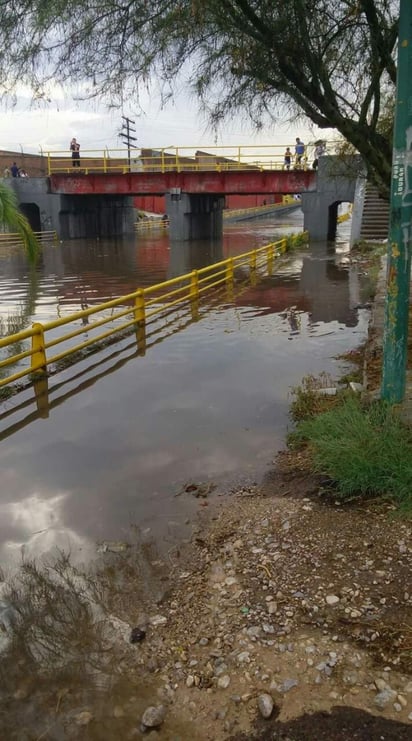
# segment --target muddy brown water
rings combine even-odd
[[[216,486],[212,496],[260,481],[270,470],[275,452],[285,445],[291,389],[305,374],[326,371],[336,378],[343,364],[336,357],[361,343],[366,335],[369,311],[362,307],[368,290],[367,278],[348,262],[348,226],[342,225],[335,245],[318,244],[292,254],[273,276],[202,312],[198,321],[172,333],[139,357],[128,339],[50,378],[48,417],[39,413],[31,389],[20,393],[0,405],[0,463],[3,481],[0,492],[0,566],[7,577],[25,560],[27,566],[18,570],[19,587],[11,596],[0,584],[0,647],[5,651],[0,667],[0,736],[12,740],[133,738],[143,709],[156,697],[156,677],[140,676],[127,642],[117,642],[128,626],[118,620],[108,632],[107,617],[117,613],[113,593],[120,582],[125,583],[131,610],[121,616],[130,621],[146,591],[162,584],[156,565],[180,539],[188,538],[201,501],[189,492],[179,494],[188,482]],[[35,321],[46,321],[166,279],[266,243],[279,235],[302,228],[302,213],[227,226],[222,244],[169,244],[167,234],[154,234],[104,242],[72,242],[45,248],[36,270],[29,270],[23,253],[0,246],[0,308],[4,327],[15,332]],[[59,550],[69,554],[70,564],[84,564],[92,570],[85,576],[74,573],[69,563],[58,573],[43,568],[45,560],[54,558]],[[108,589],[90,611],[84,607],[96,586],[92,569],[102,561]],[[169,724],[164,739],[196,739],[196,728]],[[16,617],[15,606],[21,611],[14,633],[7,629]],[[95,719],[88,725],[87,712]]]
[[[191,494],[177,495],[187,482],[215,483],[217,495],[232,486],[257,482],[269,469],[275,453],[285,444],[291,390],[305,374],[325,371],[337,377],[342,364],[336,357],[361,343],[366,335],[369,312],[363,307],[367,280],[348,260],[348,225],[343,224],[336,245],[317,244],[291,255],[278,273],[202,314],[200,319],[150,348],[145,357],[137,357],[133,343],[124,341],[88,360],[51,377],[48,418],[40,417],[31,390],[18,394],[0,405],[0,464],[3,478],[0,496],[0,562],[7,567],[24,556],[36,557],[57,547],[69,551],[75,561],[89,561],[103,541],[129,542],[132,527],[144,539],[156,540],[162,550],[189,533],[191,519],[200,504]],[[20,251],[0,246],[0,304],[4,323],[27,326],[34,320],[45,321],[103,301],[271,241],[286,232],[301,229],[302,215],[299,210],[292,215],[227,226],[222,244],[170,244],[165,232],[104,242],[73,241],[44,248],[40,264],[32,271]]]

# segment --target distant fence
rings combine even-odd
[[[23,241],[21,235],[18,233],[10,233],[0,232],[0,245],[4,244],[12,246],[22,245]],[[40,243],[52,242],[57,243],[58,241],[58,236],[56,230],[49,230],[51,231],[34,232],[35,236]]]

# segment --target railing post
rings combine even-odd
[[[146,326],[145,303],[145,299],[143,290],[136,291],[134,313],[137,350],[138,355],[144,356],[146,352]]]
[[[256,250],[253,250],[250,257],[250,280],[252,285],[256,285],[256,260],[257,256],[256,254]]]
[[[146,318],[145,313],[145,301],[143,289],[136,292],[135,300],[134,317],[136,324],[145,325]]]
[[[226,263],[226,272],[225,277],[227,297],[228,301],[233,301],[234,283],[234,259],[229,257]]]
[[[31,367],[31,373],[39,373],[46,372],[47,368],[47,362],[45,349],[44,330],[42,323],[33,323],[31,328],[35,331],[32,337]]]
[[[269,276],[271,276],[273,271],[274,251],[273,243],[272,243],[268,245],[267,250],[267,272]]]
[[[51,163],[50,152],[48,152],[47,155],[47,164],[48,174],[50,177],[51,173]]]
[[[282,254],[286,252],[287,248],[287,244],[288,242],[287,238],[283,238],[281,241],[281,250]]]
[[[199,284],[198,271],[194,270],[191,274],[191,278],[189,296],[190,296],[192,319],[197,320],[199,316]]]
[[[227,286],[233,288],[234,284],[234,262],[233,258],[228,258],[227,262],[226,263],[226,273],[225,277],[226,283]]]
[[[103,161],[104,169],[104,173],[107,173],[107,152],[105,148],[104,152]]]

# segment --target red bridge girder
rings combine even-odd
[[[130,173],[52,174],[50,178],[51,192],[57,194],[90,195],[163,195],[172,189],[180,188],[182,192],[190,194],[218,194],[222,195],[237,194],[292,194],[316,189],[316,173],[312,171],[282,171],[234,170],[236,171],[165,172],[134,172]]]

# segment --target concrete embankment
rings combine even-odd
[[[276,206],[271,205],[266,208],[264,207],[260,207],[256,209],[246,209],[241,212],[237,211],[231,215],[230,211],[224,213],[224,223],[228,222],[232,223],[242,221],[260,218],[264,218],[268,216],[278,215],[293,212],[301,207],[301,203],[297,201],[292,204]]]

